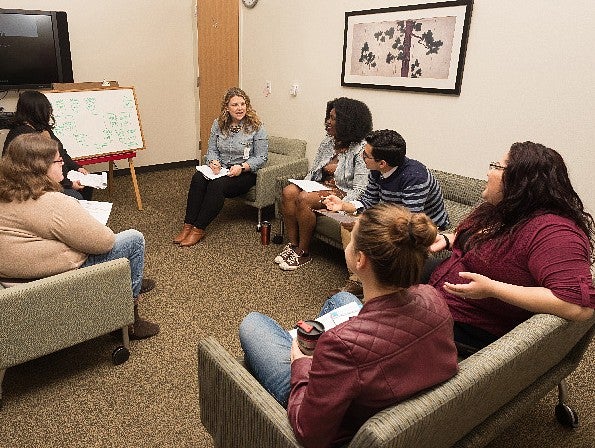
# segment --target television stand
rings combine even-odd
[[[11,124],[14,117],[14,112],[0,112],[0,129],[9,129]]]

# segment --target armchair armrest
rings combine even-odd
[[[207,337],[198,343],[199,400],[201,421],[213,438],[215,447],[223,447],[241,446],[245,448],[299,448],[300,444],[296,440],[288,420],[286,411],[258,382],[253,376],[212,337]]]
[[[258,170],[257,175],[255,198],[253,206],[260,208],[274,204],[276,195],[276,182],[278,177],[285,176],[292,178],[307,170],[308,168],[308,162],[306,158],[294,160],[288,158],[288,161],[272,165],[268,165]]]
[[[4,369],[76,344],[104,334],[132,323],[134,319],[129,262],[123,258],[87,267],[74,270],[0,290],[0,369]]]
[[[290,183],[288,179],[303,179],[307,174],[308,166],[306,165],[303,171],[296,173],[292,175],[285,175],[277,177],[275,183],[275,215],[278,219],[281,215],[281,206],[282,190]]]

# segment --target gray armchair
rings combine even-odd
[[[363,425],[348,446],[349,448],[402,447],[432,448],[461,447],[483,447],[515,421],[540,399],[562,382],[578,365],[595,331],[595,317],[585,322],[570,322],[551,315],[537,314],[487,347],[461,362],[459,373],[447,382],[423,392],[372,417]],[[198,354],[199,400],[201,421],[213,438],[215,447],[272,448],[299,447],[288,420],[286,412],[244,367],[241,362],[232,356],[211,336],[199,341]],[[561,402],[555,410],[560,421],[557,408],[564,407],[565,387],[559,387]]]
[[[268,160],[265,166],[260,169],[257,173],[257,181],[256,185],[241,197],[245,203],[258,209],[258,224],[260,227],[262,216],[262,209],[275,203],[276,189],[276,181],[278,177],[297,177],[300,173],[307,172],[308,168],[308,161],[305,156],[306,148],[306,142],[302,140],[273,136],[269,136],[269,145]]]
[[[6,369],[25,362],[97,337],[122,328],[123,346],[116,348],[112,355],[113,363],[118,364],[128,359],[128,325],[134,322],[133,305],[129,263],[127,259],[122,258],[6,288],[0,288],[0,407],[2,396],[2,382]]]

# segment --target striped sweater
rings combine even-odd
[[[380,172],[375,170],[370,171],[368,178],[368,184],[364,193],[359,200],[365,210],[380,202],[393,203],[403,205],[413,212],[425,213],[441,230],[447,228],[449,224],[449,218],[444,203],[442,191],[437,181],[424,164],[415,160],[405,157],[404,162],[388,178],[383,178]]]

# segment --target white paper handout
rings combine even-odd
[[[350,302],[327,313],[322,316],[316,318],[315,320],[323,324],[326,331],[350,319],[350,318],[358,315],[362,305],[355,302]],[[289,330],[290,335],[295,339],[297,336],[297,329]]]
[[[99,189],[105,189],[107,186],[107,173],[103,172],[98,174],[86,174],[76,171],[72,170],[67,173],[67,178],[73,182],[77,181],[84,186],[88,186]]]
[[[303,191],[310,192],[329,190],[332,190],[321,183],[314,181],[308,180],[288,179],[288,181],[294,184],[303,190]]]
[[[112,207],[112,203],[108,202],[92,201],[83,200],[79,200],[79,202],[83,207],[88,212],[96,219],[102,224],[106,225],[110,215]]]
[[[198,165],[200,166],[196,166],[197,171],[201,172],[206,178],[211,180],[219,178],[225,176],[229,173],[229,169],[227,168],[221,168],[220,172],[216,175],[208,165]]]

